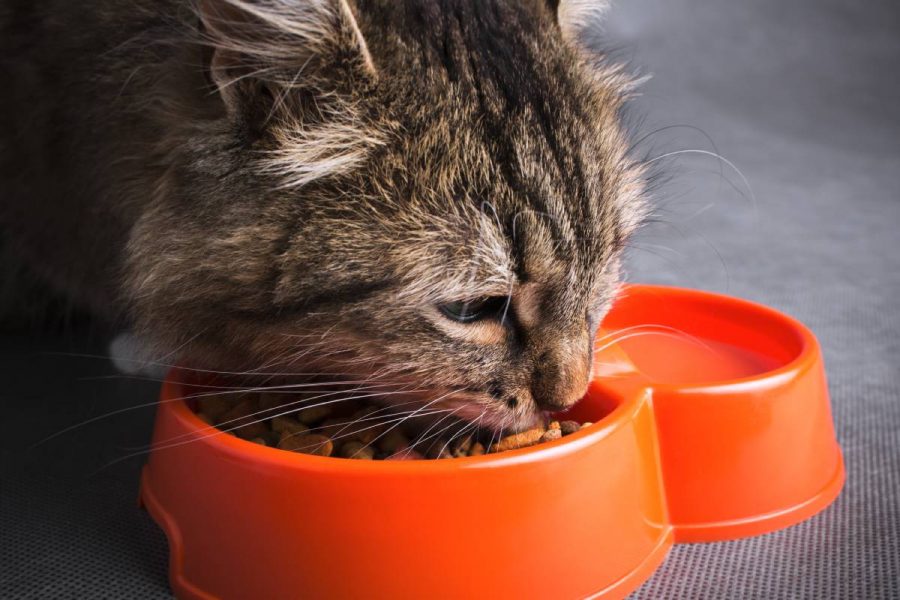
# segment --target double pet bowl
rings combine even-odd
[[[810,517],[836,499],[845,478],[841,454],[834,435],[822,358],[814,335],[798,321],[758,304],[704,292],[631,284],[605,319],[595,359],[597,376],[584,399],[566,416],[595,424],[558,441],[505,453],[440,461],[356,461],[297,454],[257,445],[226,434],[213,435],[181,399],[191,392],[177,373],[164,383],[154,437],[154,449],[142,475],[141,502],[167,534],[170,548],[170,582],[179,599],[378,599],[461,598],[540,599],[621,598],[640,585],[659,566],[674,543],[734,539],[777,530]]]

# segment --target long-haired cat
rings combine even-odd
[[[70,299],[131,328],[158,351],[192,367],[256,373],[313,372],[335,379],[389,382],[420,403],[433,402],[490,428],[522,429],[544,411],[567,407],[582,396],[590,379],[594,333],[618,286],[620,252],[643,215],[641,166],[629,158],[619,114],[630,88],[629,79],[588,47],[583,34],[596,28],[605,5],[585,0],[98,0],[4,0],[0,13],[0,81],[0,172],[4,244],[36,274]]]

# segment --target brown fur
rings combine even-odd
[[[3,233],[21,256],[52,285],[99,312],[125,321],[165,353],[176,349],[190,365],[228,369],[309,370],[410,382],[433,391],[455,391],[443,404],[494,426],[525,427],[539,410],[569,405],[583,393],[589,376],[593,333],[617,286],[619,252],[642,216],[642,172],[626,155],[627,144],[617,119],[629,88],[627,77],[579,44],[581,25],[596,12],[582,0],[557,3],[534,0],[203,0],[196,6],[178,0],[75,4],[61,0],[5,0],[0,65],[7,90],[0,101],[0,174],[4,182]],[[436,304],[486,296],[510,296],[507,318],[464,325],[443,317]]]

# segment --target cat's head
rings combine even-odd
[[[188,362],[210,367],[329,373],[354,380],[389,383],[408,390],[395,396],[454,410],[456,415],[492,427],[526,428],[541,411],[568,407],[584,394],[590,378],[595,330],[617,289],[621,248],[642,215],[640,168],[631,161],[618,119],[628,80],[590,51],[581,40],[603,7],[583,0],[357,0],[202,0],[198,3],[202,92],[180,102],[203,105],[185,108],[164,153],[170,166],[158,187],[154,203],[135,230],[130,247],[128,288],[138,326],[169,349],[182,348]]]

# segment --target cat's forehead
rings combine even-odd
[[[425,94],[421,106],[412,108],[396,162],[404,163],[414,195],[435,198],[438,212],[449,204],[466,203],[475,213],[489,211],[512,236],[514,225],[524,231],[542,228],[551,231],[555,243],[565,245],[568,252],[591,251],[615,243],[619,236],[617,200],[626,190],[618,183],[623,181],[625,143],[619,134],[617,123],[607,115],[598,114],[586,86],[570,81],[570,90],[554,79],[532,81],[532,85],[547,87],[543,92],[506,90],[508,97],[490,85],[475,87],[454,83],[445,85],[437,95]]]
[[[618,244],[620,232],[615,186],[605,185],[603,173],[595,162],[601,159],[594,144],[581,140],[581,133],[563,125],[551,133],[543,129],[531,113],[509,114],[506,130],[493,133],[484,130],[478,118],[455,123],[451,120],[438,123],[404,149],[404,154],[416,159],[409,169],[410,187],[400,193],[412,208],[433,219],[432,227],[445,229],[444,235],[453,239],[461,228],[469,243],[505,245],[504,253],[513,257],[513,269],[522,279],[578,267],[593,268],[606,259],[607,251]]]
[[[530,282],[553,291],[560,298],[583,298],[594,288],[597,276],[617,248],[621,229],[617,209],[603,186],[602,173],[586,158],[591,144],[582,143],[579,132],[565,125],[548,134],[533,113],[509,114],[505,130],[492,133],[483,129],[481,119],[439,119],[408,141],[397,162],[412,158],[403,188],[394,192],[406,213],[402,223],[417,232],[409,252],[421,258],[410,272],[418,294],[427,289],[444,298],[506,295],[513,286]]]
[[[422,300],[441,301],[472,299],[480,297],[514,295],[517,290],[527,288],[562,305],[583,303],[592,297],[612,254],[597,251],[597,245],[583,242],[571,224],[570,216],[555,219],[526,205],[501,202],[495,204],[486,200],[479,203],[477,209],[453,212],[431,220],[424,214],[417,216],[423,226],[410,226],[417,232],[397,248],[404,258],[405,293]]]
[[[537,11],[537,3],[460,2],[455,11],[428,13],[429,2],[387,3],[373,27],[393,32],[372,40],[372,55],[384,58],[383,74],[376,89],[382,123],[390,123],[391,138],[375,158],[380,175],[360,173],[362,188],[378,180],[373,196],[384,199],[398,219],[389,227],[403,239],[404,268],[418,293],[471,295],[519,282],[540,282],[558,289],[579,290],[590,286],[617,250],[638,216],[639,174],[626,159],[627,144],[617,125],[621,95],[580,64],[574,51],[563,42],[548,11]]]

